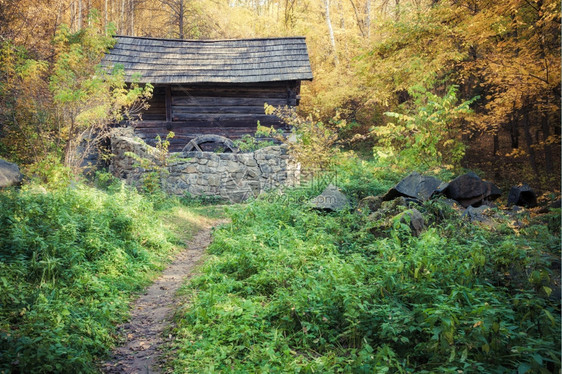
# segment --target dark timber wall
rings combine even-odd
[[[276,106],[297,106],[300,88],[300,81],[288,81],[246,84],[211,84],[189,85],[161,85],[154,88],[153,96],[149,103],[151,107],[142,114],[142,121],[135,123],[135,134],[149,144],[153,144],[157,135],[163,138],[172,130],[176,135],[170,142],[170,151],[180,151],[190,140],[199,135],[210,134],[221,135],[235,140],[246,134],[255,134],[258,120],[262,126],[271,126],[284,129],[285,125],[275,116],[264,114],[264,103]]]

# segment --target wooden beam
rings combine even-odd
[[[167,122],[171,122],[172,120],[172,99],[171,88],[170,86],[166,86],[166,96],[165,100],[166,106],[166,120]]]
[[[193,106],[173,106],[173,114],[180,113],[212,113],[231,114],[235,113],[246,114],[265,114],[263,104],[256,106]]]
[[[178,113],[174,112],[172,118],[174,122],[179,121],[198,121],[218,122],[239,121],[248,121],[249,124],[258,122],[258,120],[263,122],[265,121],[278,120],[278,117],[274,115],[256,114],[223,113]]]
[[[173,97],[173,105],[176,106],[262,106],[266,103],[276,106],[279,105],[287,105],[287,93],[285,93],[285,98],[281,99],[269,98],[238,98],[216,97],[198,97],[194,96],[188,97],[189,96]]]

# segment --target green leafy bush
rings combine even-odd
[[[390,122],[382,126],[373,127],[373,135],[379,144],[374,149],[376,157],[391,164],[399,164],[408,168],[416,167],[422,170],[445,165],[451,168],[458,168],[465,153],[465,146],[461,138],[463,117],[471,113],[470,105],[479,97],[458,104],[457,93],[458,87],[453,85],[449,87],[446,94],[441,97],[430,92],[422,86],[414,86],[408,91],[414,99],[413,108],[408,109],[406,114],[391,112],[384,113],[389,117],[397,119],[397,123]]]
[[[430,227],[418,237],[412,237],[407,226],[398,221],[379,238],[370,233],[372,223],[366,216],[350,212],[326,214],[307,208],[306,202],[313,195],[305,187],[270,196],[230,209],[231,224],[217,231],[201,274],[184,289],[193,298],[178,314],[172,368],[177,372],[323,372],[467,373],[556,372],[560,369],[560,298],[552,296],[551,279],[557,276],[551,268],[549,258],[558,257],[560,230],[550,231],[544,224],[535,224],[516,232],[501,220],[495,228],[482,227],[462,220],[457,212],[440,201],[431,201],[418,208],[430,219]],[[362,194],[361,181],[343,174],[341,188]],[[371,189],[378,190],[396,180],[393,176]]]
[[[234,140],[234,144],[240,151],[245,152],[252,152],[259,149],[275,145],[274,139],[283,137],[283,130],[277,130],[272,127],[261,126],[259,120],[257,124],[257,129],[254,136],[247,134],[243,135],[240,139]]]
[[[169,235],[163,231],[152,205],[147,199],[121,184],[112,183],[103,175],[101,181],[107,184],[110,192],[103,192],[78,183],[69,188],[57,188],[49,192],[38,186],[25,187],[22,191],[0,192],[0,321],[0,372],[96,372],[95,360],[106,354],[116,340],[115,327],[127,314],[131,294],[141,289],[161,266],[173,248]]]

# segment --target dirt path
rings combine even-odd
[[[212,225],[207,225],[190,240],[185,250],[181,252],[162,274],[134,303],[132,307],[130,321],[121,327],[121,331],[127,338],[126,342],[113,351],[112,359],[102,364],[101,369],[103,373],[159,373],[159,349],[165,340],[162,335],[165,329],[169,326],[178,301],[175,297],[176,292],[187,278],[191,277],[191,271],[201,258],[206,248],[211,242],[211,235]],[[216,221],[214,225],[225,223],[222,221]]]

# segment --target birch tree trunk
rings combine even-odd
[[[70,29],[71,31],[75,31],[75,4],[76,3],[72,2],[70,4]]]
[[[336,66],[339,64],[336,47],[335,41],[330,14],[330,0],[324,0],[325,12],[325,17],[328,28],[330,41],[332,48],[334,56],[334,62]]]
[[[77,24],[78,30],[81,30],[82,28],[82,14],[83,12],[82,5],[83,7],[82,0],[78,0],[78,5]]]

